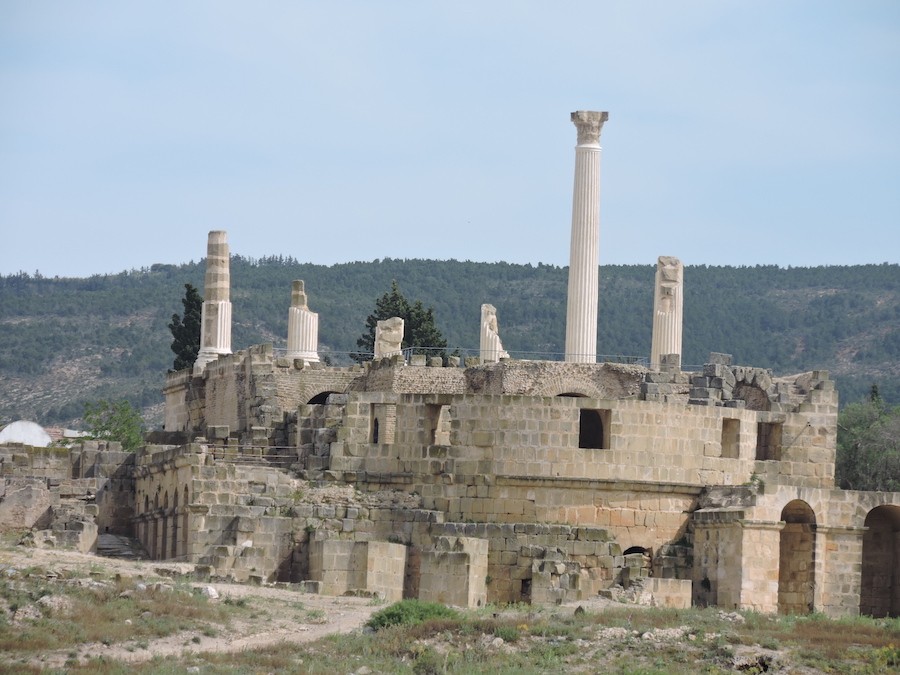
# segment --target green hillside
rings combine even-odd
[[[70,423],[80,415],[85,401],[122,396],[143,407],[152,425],[160,423],[163,375],[172,364],[168,323],[173,312],[180,312],[185,282],[202,289],[203,261],[78,279],[44,278],[23,273],[0,278],[0,421],[25,418],[48,424]],[[876,382],[884,400],[900,404],[900,266],[880,265],[805,268],[689,266],[685,268],[684,364],[702,364],[711,350],[732,353],[736,363],[768,367],[778,374],[828,368],[838,381],[843,402],[858,400]],[[395,278],[406,297],[434,307],[436,320],[451,348],[477,352],[481,303],[496,305],[504,347],[515,357],[557,358],[564,345],[567,268],[545,265],[390,259],[325,266],[304,264],[280,256],[257,260],[232,257],[233,349],[265,341],[285,346],[291,280],[305,279],[310,308],[320,314],[320,347],[340,363],[352,351],[378,296],[387,291]],[[605,355],[649,355],[654,265],[601,267],[598,353]]]

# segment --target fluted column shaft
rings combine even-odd
[[[668,256],[661,256],[658,260],[657,270],[655,278],[654,309],[651,351],[651,368],[660,369],[662,356],[670,354],[682,354],[683,303],[683,265],[679,259]]]
[[[320,360],[317,352],[318,344],[318,314],[308,310],[303,280],[294,280],[292,288],[292,305],[289,309],[288,325],[287,352],[288,358],[300,358],[310,362],[316,362]]]
[[[222,355],[231,353],[230,262],[226,231],[211,231],[208,236],[208,244],[204,292],[204,300],[201,312],[201,342],[199,354],[194,366],[194,373],[199,374],[203,372],[207,364]]]
[[[572,113],[571,118],[578,130],[578,143],[576,151],[567,306],[565,361],[596,363],[597,349],[597,334],[599,254],[600,149],[599,140],[602,125],[608,118],[608,112],[579,111]]]

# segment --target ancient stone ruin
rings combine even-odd
[[[681,368],[682,266],[676,258],[659,258],[650,365],[596,363],[596,262],[583,252],[597,247],[597,172],[599,131],[606,113],[577,113],[576,188],[566,358],[561,362],[515,359],[502,351],[494,306],[482,305],[480,358],[459,359],[404,355],[402,320],[381,325],[374,359],[356,366],[330,366],[319,360],[304,287],[295,282],[290,310],[302,310],[285,354],[266,344],[231,353],[225,234],[211,232],[200,365],[165,376],[165,431],[133,456],[90,442],[73,451],[10,446],[1,449],[0,524],[35,527],[35,539],[92,550],[105,532],[136,537],[153,559],[189,561],[204,575],[242,580],[293,582],[312,592],[422,598],[468,607],[490,602],[556,603],[606,594],[622,597],[630,587],[649,602],[676,607],[711,605],[768,612],[900,615],[900,494],[836,490],[834,480],[838,394],[826,371],[777,378],[767,369],[735,364],[726,353],[713,353],[699,371]]]

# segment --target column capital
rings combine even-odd
[[[599,139],[603,123],[608,120],[608,112],[584,111],[571,112],[571,121],[576,125],[578,134],[578,145],[599,145]]]

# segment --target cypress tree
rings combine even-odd
[[[192,284],[185,283],[185,295],[182,301],[184,310],[183,317],[176,313],[172,315],[172,320],[168,325],[173,337],[171,349],[176,355],[173,365],[173,370],[180,370],[191,367],[196,360],[200,349],[200,337],[203,299]]]

